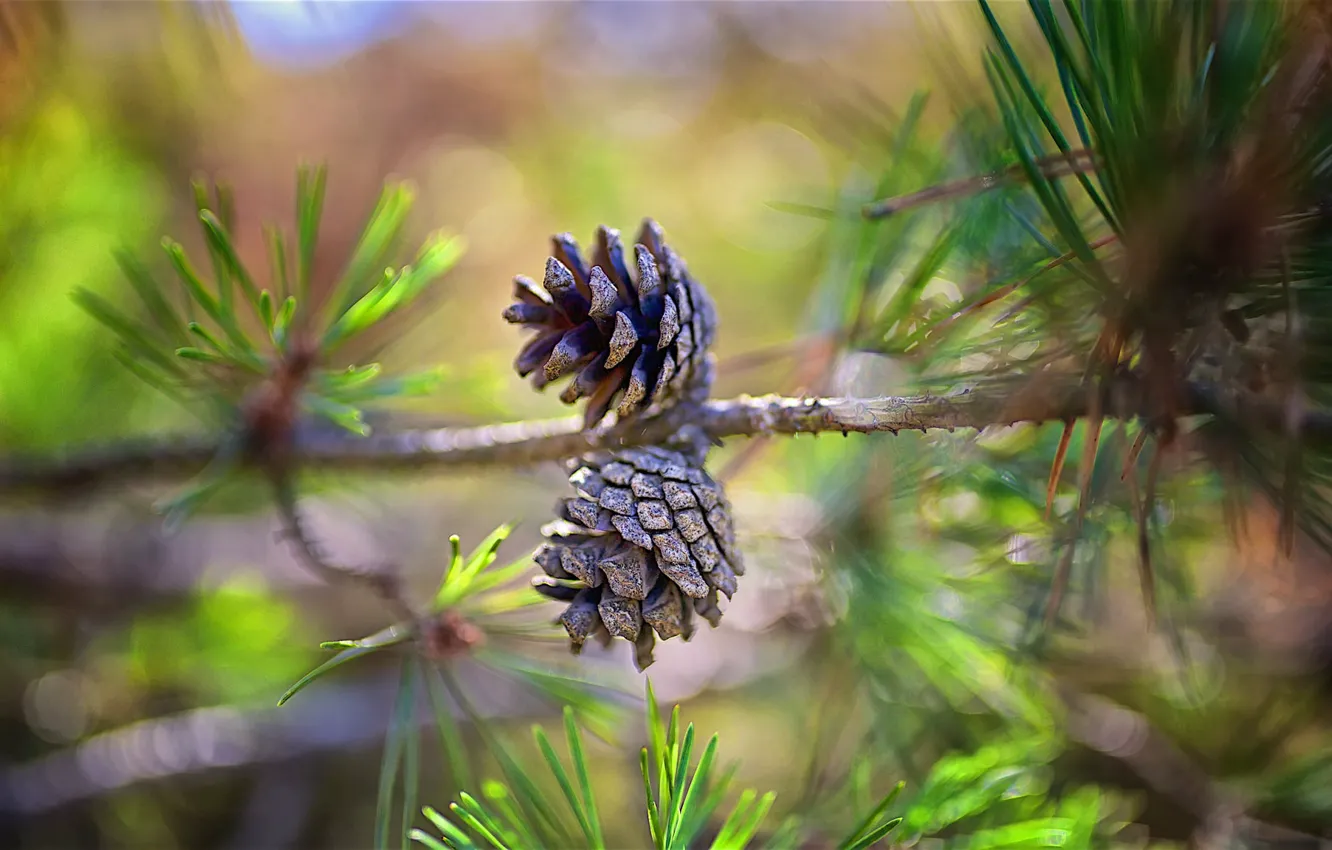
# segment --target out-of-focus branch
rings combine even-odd
[[[306,568],[329,584],[345,582],[369,588],[390,607],[395,615],[407,622],[416,622],[418,616],[403,594],[400,576],[394,569],[366,570],[333,563],[324,553],[306,526],[289,476],[278,473],[273,476],[275,502],[278,514],[283,526],[283,535],[291,545],[297,558]]]
[[[1223,847],[1256,843],[1260,846],[1318,846],[1318,837],[1301,832],[1289,825],[1261,820],[1253,815],[1253,800],[1240,789],[1217,781],[1182,751],[1143,715],[1104,698],[1064,686],[1059,689],[1061,698],[1068,710],[1068,730],[1072,738],[1088,748],[1125,764],[1148,788],[1174,802],[1196,821],[1190,845],[1198,847]]]
[[[369,670],[357,664],[343,669],[365,672],[321,678],[284,707],[217,705],[142,720],[104,732],[26,761],[0,764],[0,817],[34,816],[150,782],[172,782],[191,775],[285,763],[381,745],[391,721],[400,676],[392,664]],[[476,715],[494,723],[550,716],[551,696],[520,679],[465,660],[451,668]],[[738,631],[726,636],[740,648],[729,657],[750,659],[731,672],[741,684],[772,675],[774,640],[790,655],[796,653],[806,638],[798,632],[768,630]],[[723,660],[719,653],[703,653],[702,661],[689,654],[659,659],[653,679],[655,694],[668,703],[689,698],[710,680],[711,673],[700,674],[700,665],[718,674]],[[599,681],[627,662],[623,656],[599,652],[582,655],[579,662],[590,681]],[[421,710],[414,721],[430,735],[438,722],[434,711]],[[439,710],[450,712],[462,724],[470,719],[454,699],[446,697]],[[766,594],[768,605],[792,605],[782,592]],[[628,704],[611,695],[609,704]]]
[[[325,470],[381,472],[434,470],[447,467],[520,466],[570,457],[593,449],[656,444],[686,424],[698,426],[710,437],[811,434],[971,428],[1081,418],[1088,410],[1089,393],[1078,376],[1053,376],[944,396],[845,398],[737,397],[673,411],[667,416],[583,432],[580,418],[522,422],[476,427],[385,431],[362,439],[324,434],[297,436],[289,459],[297,466]],[[214,455],[220,443],[215,439],[191,438],[139,441],[71,451],[58,457],[0,457],[0,495],[79,496],[112,484],[180,480],[198,473]],[[1140,384],[1129,376],[1102,389],[1101,414],[1113,418],[1132,418],[1144,411]],[[1183,404],[1183,414],[1215,413],[1226,407],[1208,387],[1193,386]],[[1251,398],[1242,405],[1245,416],[1262,426],[1286,427],[1278,406]],[[1315,440],[1332,440],[1332,415],[1316,411],[1305,414],[1301,434]]]
[[[397,675],[375,674],[350,683],[317,683],[301,694],[299,702],[284,708],[205,707],[166,717],[150,719],[97,735],[70,747],[25,763],[0,767],[0,814],[32,815],[149,781],[173,779],[190,774],[294,759],[377,744],[385,735],[397,682]],[[467,692],[487,719],[531,717],[548,706],[532,691],[506,678],[468,669]],[[433,725],[436,721],[429,712],[421,712],[418,723]]]
[[[873,202],[864,206],[862,213],[868,219],[885,218],[926,204],[966,197],[1025,179],[1025,172],[1022,165],[1015,165],[1000,171],[958,179],[933,186],[905,195]],[[1047,180],[1095,171],[1097,166],[1092,150],[1080,149],[1036,159],[1035,165]]]

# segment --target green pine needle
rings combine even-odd
[[[575,723],[573,709],[567,705],[564,710],[564,722],[567,741],[581,798],[586,820],[591,830],[589,838],[592,848],[604,848],[604,841],[587,764],[583,751],[581,739]]]
[[[335,669],[355,659],[376,652],[381,647],[367,646],[360,646],[343,650],[333,657],[302,677],[283,694],[278,701],[277,706],[283,705],[312,682]]]
[[[298,303],[309,305],[316,241],[321,219],[328,172],[323,165],[316,167],[303,166],[298,170],[297,183],[298,267],[296,296]]]
[[[537,727],[533,729],[534,738],[552,775],[556,780],[564,796],[565,801],[591,850],[602,850],[600,839],[600,825],[592,823],[590,810],[576,793],[563,765],[555,753],[544,731]]]
[[[877,805],[848,837],[839,846],[839,850],[860,850],[871,845],[898,824],[901,819],[897,818],[882,824],[880,820],[905,787],[905,783],[899,782]],[[870,840],[870,836],[877,836]]]
[[[392,802],[398,781],[399,771],[405,751],[414,747],[415,717],[415,664],[405,663],[402,669],[399,689],[384,747],[378,790],[374,832],[375,838],[374,850],[388,850],[391,843]],[[403,824],[403,834],[408,832],[408,824]]]

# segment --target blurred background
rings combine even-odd
[[[966,3],[94,3],[2,1],[0,27],[0,445],[7,452],[190,429],[194,422],[109,357],[111,338],[70,299],[79,286],[126,304],[113,249],[155,259],[163,233],[201,250],[188,181],[200,175],[232,184],[243,259],[264,268],[263,224],[292,224],[296,165],[327,162],[329,187],[314,287],[327,286],[347,257],[386,177],[407,178],[418,188],[411,239],[440,227],[466,235],[470,250],[433,299],[363,352],[394,368],[446,367],[442,391],[394,411],[398,423],[473,424],[566,414],[554,394],[534,395],[510,369],[521,335],[500,320],[514,274],[540,275],[552,232],[588,240],[599,223],[630,230],[652,215],[714,296],[722,320],[716,393],[905,393],[911,371],[889,357],[839,351],[846,241],[873,237],[800,209],[827,209],[870,190],[913,92],[936,86],[937,59],[961,75],[976,55],[975,9]],[[1210,483],[1183,475],[1163,498],[1189,500],[1176,518],[1169,629],[1149,630],[1137,590],[1133,545],[1109,519],[1097,549],[1104,580],[1075,629],[1037,662],[1021,651],[1042,529],[1043,487],[1059,428],[1010,428],[994,434],[734,441],[712,457],[731,494],[750,570],[720,629],[659,646],[652,682],[739,761],[742,782],[778,791],[778,810],[838,813],[850,803],[841,783],[857,770],[918,785],[943,754],[1003,751],[1013,764],[985,803],[1024,806],[1072,786],[1098,788],[1129,843],[1194,837],[1236,787],[1248,815],[1304,834],[1326,831],[1332,807],[1324,662],[1329,589],[1311,560],[1277,558],[1271,512],[1250,504],[1241,547],[1227,539]],[[386,611],[354,589],[325,586],[293,562],[262,503],[217,507],[168,537],[152,507],[162,490],[128,486],[66,504],[6,504],[0,525],[0,843],[6,847],[368,847],[382,739],[395,685],[391,670],[369,663],[328,678],[279,711],[276,696],[321,658],[318,641],[367,634],[385,624]],[[348,562],[393,561],[423,594],[438,580],[453,533],[470,546],[503,521],[517,522],[507,559],[534,548],[564,481],[556,466],[403,479],[357,478],[311,499],[311,518],[326,547]],[[629,693],[623,742],[594,745],[606,815],[623,847],[641,844],[635,798],[640,682],[625,647],[590,649],[570,669]],[[553,722],[556,709],[499,681],[477,681],[478,703],[500,723]],[[426,755],[421,801],[441,806],[458,790]],[[949,102],[936,92],[920,119],[927,130],[951,125]],[[923,173],[900,173],[901,192],[927,184]],[[941,278],[925,294],[944,299],[957,288]]]

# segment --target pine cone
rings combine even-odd
[[[530,376],[537,390],[568,375],[575,375],[560,399],[570,405],[586,397],[585,428],[600,422],[618,396],[616,412],[623,419],[653,406],[658,410],[686,398],[705,399],[712,380],[712,358],[707,352],[715,337],[716,311],[704,288],[690,276],[684,262],[665,243],[662,229],[651,219],[645,220],[635,246],[636,276],[629,272],[618,230],[599,227],[590,270],[570,234],[553,236],[553,256],[548,259],[542,289],[524,275],[514,279],[516,301],[502,314],[509,323],[526,325],[538,331],[517,356],[514,367],[520,376]]]
[[[576,653],[589,637],[620,637],[635,643],[638,669],[649,666],[656,637],[665,640],[680,634],[687,641],[694,632],[693,616],[698,613],[715,627],[721,619],[718,592],[730,599],[745,569],[734,539],[730,506],[720,485],[702,470],[701,453],[688,454],[660,447],[598,452],[569,462],[576,497],[561,501],[560,510],[564,523],[546,533],[550,540],[534,556],[548,577],[578,582],[574,584],[534,583],[545,596],[570,603],[561,618]]]

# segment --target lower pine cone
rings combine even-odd
[[[569,604],[559,619],[569,634],[575,654],[590,637],[607,646],[617,636],[635,644],[635,663],[641,671],[652,663],[655,641],[680,636],[689,641],[695,630],[695,613],[716,627],[722,616],[718,593],[730,599],[745,568],[734,537],[730,506],[720,485],[703,471],[700,453],[683,453],[659,446],[590,453],[568,463],[576,496],[560,501],[560,520],[545,530],[549,541],[536,551],[535,560],[551,580],[539,579],[533,584],[545,596]]]

